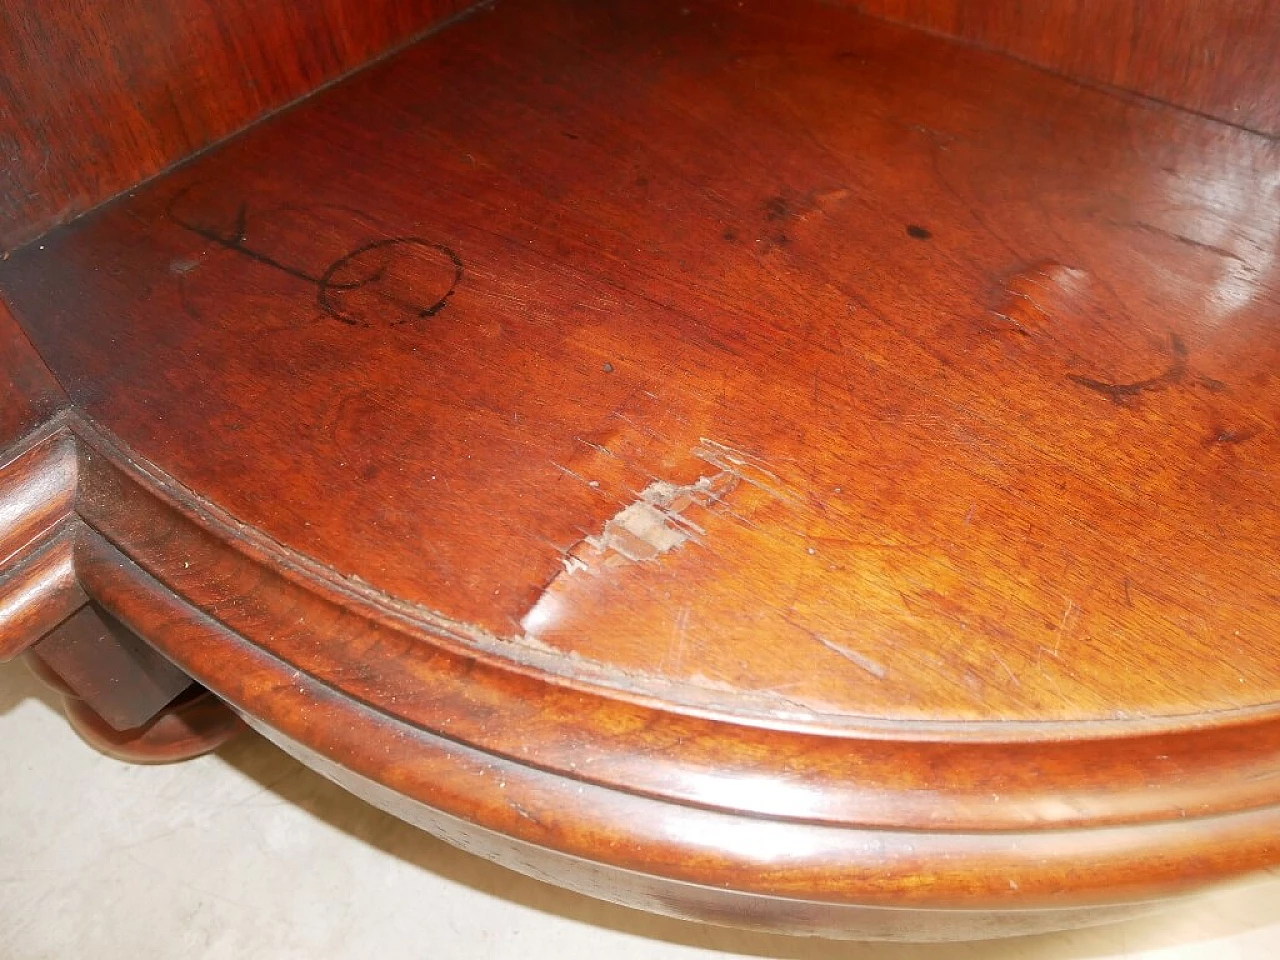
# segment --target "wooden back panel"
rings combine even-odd
[[[0,5],[0,251],[31,239],[402,42],[468,5],[470,0],[200,0],[128,0],[107,4],[86,0],[10,0]]]
[[[1082,80],[1114,85],[1274,136],[1280,132],[1280,4],[1266,0],[1096,0],[846,0],[851,5],[867,13],[961,39],[1014,56]]]

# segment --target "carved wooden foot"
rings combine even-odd
[[[179,762],[213,751],[246,729],[242,720],[220,700],[140,642],[123,627],[87,606],[34,647],[24,659],[37,677],[63,696],[64,713],[75,732],[91,746],[110,757],[129,762],[150,764]]]
[[[184,761],[214,751],[246,729],[242,720],[225,704],[204,688],[195,684],[152,721],[136,729],[117,731],[83,701],[68,696],[63,703],[67,719],[77,734],[95,749],[118,760],[142,764],[157,764]]]

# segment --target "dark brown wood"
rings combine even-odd
[[[74,573],[72,549],[75,521],[73,514],[77,475],[77,459],[73,439],[56,428],[42,436],[37,435],[0,452],[0,662],[18,655],[87,601]],[[25,430],[33,424],[19,420],[12,425],[18,430]],[[28,410],[39,409],[37,400]]]
[[[958,831],[884,829],[878,826],[822,824],[798,818],[744,818],[736,807],[756,790],[787,790],[786,780],[734,776],[735,802],[724,806],[686,805],[627,789],[611,789],[585,768],[572,775],[546,770],[367,708],[239,638],[183,601],[92,533],[80,542],[81,570],[90,590],[132,627],[145,631],[187,667],[199,670],[281,747],[370,801],[465,848],[543,879],[620,903],[710,922],[828,937],[948,940],[1024,934],[1112,920],[1155,909],[1159,898],[1253,866],[1260,849],[1271,860],[1280,813],[1272,804],[1229,818],[1194,817],[1098,830],[1050,830],[1030,819],[1022,829]],[[669,757],[658,745],[685,742],[705,731],[673,729],[672,719],[658,714],[631,723],[651,722],[649,763],[663,765]],[[739,729],[725,751],[759,752],[748,730]],[[803,759],[795,739],[774,735],[768,745]],[[599,705],[578,703],[585,735]],[[601,753],[594,743],[580,755],[587,768]],[[868,744],[845,740],[843,751],[860,755]],[[940,765],[929,782],[934,790],[946,790]],[[543,693],[540,707],[567,709],[551,700]],[[987,781],[1003,784],[1004,766]]]
[[[161,764],[182,762],[213,752],[247,731],[243,721],[218,698],[197,685],[150,721],[136,728],[120,730],[105,720],[83,700],[72,698],[65,699],[65,711],[70,725],[83,740],[99,752],[125,762],[137,764]]]
[[[56,417],[66,405],[65,394],[35,352],[26,335],[0,299],[0,450],[11,447],[27,434]]]
[[[81,698],[45,660],[32,651],[24,659],[36,677],[63,696],[63,708],[73,730],[89,745],[105,755],[133,764],[160,764],[182,762],[214,751],[247,730],[242,720],[220,700],[202,687],[188,683],[186,692],[146,721],[134,727],[121,729],[106,720]]]
[[[121,731],[134,729],[151,720],[193,683],[190,678],[110,616],[94,606],[85,606],[45,636],[30,652],[61,677],[75,697],[86,704],[113,729]]]
[[[0,659],[11,659],[28,648],[88,602],[78,583],[73,564],[70,528],[17,562],[11,562],[0,582]]]
[[[842,0],[862,11],[972,42],[1087,81],[1112,85],[1207,114],[1276,137],[1280,132],[1280,7],[1271,0],[1166,0],[1160,3],[1132,0]]]
[[[11,249],[231,133],[465,8],[468,0],[316,0],[304,4],[275,0],[147,0],[109,5],[88,0],[9,0],[0,6],[0,251]]]
[[[1078,89],[1025,67],[826,8],[789,20],[758,4],[729,19],[612,5],[557,28],[560,11],[526,4],[479,17],[363,76],[8,263],[4,288],[85,415],[182,485],[339,578],[512,644],[513,654],[564,651],[612,685],[730,712],[927,722],[1056,722],[1162,726],[1162,717],[1257,708],[1280,684],[1267,598],[1277,591],[1273,382],[1280,345],[1273,314],[1276,197],[1253,188],[1276,154],[1268,141],[1185,115]],[[620,534],[638,509],[670,547],[660,562],[638,562]],[[850,32],[859,35],[860,59],[842,57]]]
[[[1184,110],[1065,79],[999,55],[819,3],[522,0],[479,12],[0,263],[0,289],[74,408],[49,427],[74,456],[73,575],[87,596],[290,750],[396,814],[528,872],[622,902],[695,918],[825,935],[939,938],[1030,932],[1121,915],[1280,862],[1280,508],[1279,156],[1271,139]]]

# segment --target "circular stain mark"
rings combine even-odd
[[[456,253],[444,245],[413,237],[378,240],[362,245],[332,263],[317,281],[319,306],[328,314],[350,325],[368,327],[376,325],[396,326],[434,316],[445,307],[463,277],[463,262]]]

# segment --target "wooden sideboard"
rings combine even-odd
[[[17,2],[0,11],[0,144],[9,158],[0,193],[0,658],[22,655],[66,696],[71,724],[97,747],[130,760],[167,761],[211,750],[248,724],[359,795],[465,848],[573,889],[652,910],[719,923],[841,938],[963,939],[1056,929],[1126,916],[1280,861],[1280,7],[1260,2],[1116,3],[502,0],[467,10],[452,2],[136,3],[117,18],[89,4]]]

